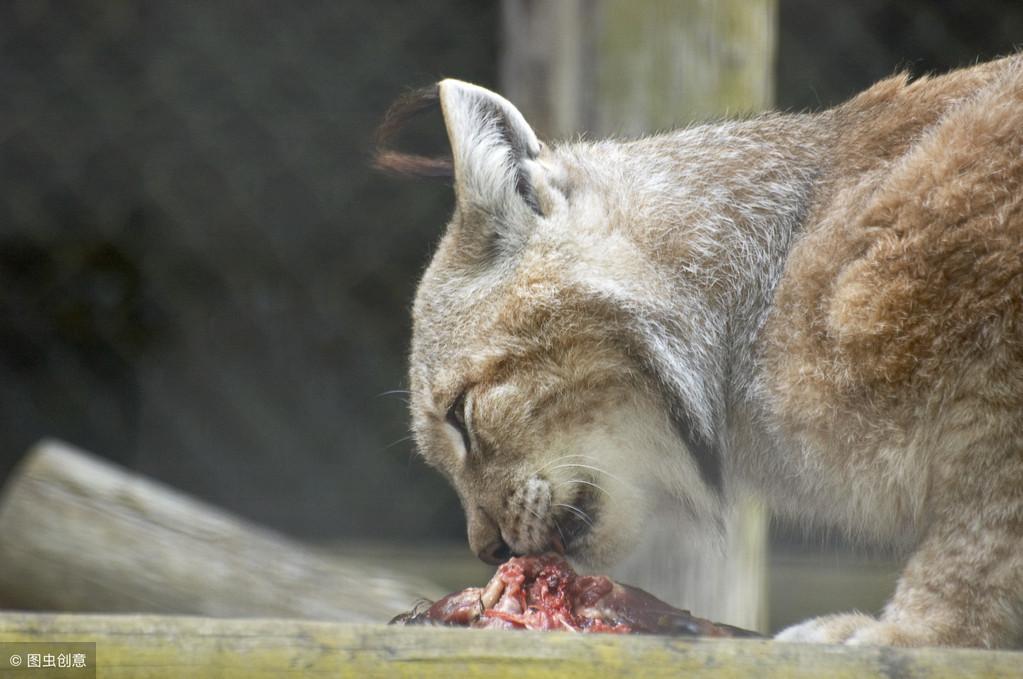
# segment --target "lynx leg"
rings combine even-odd
[[[912,557],[899,580],[895,594],[877,623],[861,627],[847,639],[846,643],[860,645],[894,645],[905,646],[946,645],[1000,648],[1020,646],[1023,640],[1023,504],[1017,496],[1011,502],[998,502],[1010,498],[994,498],[982,510],[962,508],[961,512],[933,526],[928,537]],[[1005,490],[1019,496],[1023,491],[1023,484]]]
[[[859,613],[826,616],[809,620],[782,631],[775,638],[780,641],[819,643],[845,643],[851,645],[929,646],[940,645],[1000,648],[1021,646],[1023,640],[1023,517],[1007,518],[998,525],[978,526],[974,521],[976,516],[964,513],[958,520],[936,527],[912,557],[899,580],[895,593],[879,620]]]
[[[1023,465],[1011,461],[988,469],[978,457],[965,458],[960,478],[940,491],[947,503],[932,523],[927,534],[905,567],[894,595],[878,621],[860,614],[821,617],[786,629],[777,636],[778,640],[861,645],[925,646],[940,645],[1002,648],[1023,646]]]

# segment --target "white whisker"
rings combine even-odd
[[[536,476],[542,471],[561,461],[574,458],[593,459],[592,456],[581,454],[567,454],[555,458],[546,462],[536,469],[534,471],[530,476]]]
[[[376,397],[381,397],[386,396],[395,395],[399,394],[409,396],[412,392],[408,390],[402,390],[399,389],[395,390],[391,390],[379,393]]]
[[[591,519],[587,513],[574,505],[570,504],[557,503],[552,506],[559,507],[563,507],[577,516],[592,528],[593,524]]]
[[[376,398],[388,397],[392,397],[406,405],[410,405],[410,401],[406,396],[411,396],[411,392],[406,390],[389,390],[376,395]]]
[[[582,468],[591,470],[607,476],[615,480],[624,485],[629,486],[633,485],[626,482],[619,477],[597,466],[575,463],[570,463],[568,464],[564,464],[551,467],[551,469],[570,468]]]
[[[387,444],[381,450],[386,450],[401,443],[409,441],[413,439],[413,435],[409,435],[398,439],[397,440]]]
[[[571,484],[581,484],[590,486],[604,493],[610,497],[611,493],[597,483],[592,482],[580,479],[569,479],[554,485],[555,488]]]

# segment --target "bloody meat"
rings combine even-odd
[[[692,616],[688,611],[675,608],[640,589],[618,583],[605,576],[579,576],[562,556],[553,554],[513,558],[501,565],[489,583],[481,588],[469,588],[449,595],[426,607],[419,607],[392,620],[393,624],[435,624],[481,628],[548,630],[565,630],[581,632],[634,633],[724,637],[758,637],[757,633]]]

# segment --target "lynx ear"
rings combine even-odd
[[[539,154],[542,146],[523,116],[510,102],[495,93],[481,87],[453,79],[447,79],[439,83],[440,102],[451,146],[454,166],[456,198],[462,210],[480,210],[501,219],[514,222],[514,217],[531,213],[541,214],[531,179],[530,164]]]

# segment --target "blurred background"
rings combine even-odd
[[[59,437],[260,523],[310,541],[446,545],[465,553],[463,515],[454,494],[414,456],[403,395],[413,289],[452,208],[450,186],[382,177],[369,169],[374,127],[389,103],[406,90],[450,75],[514,94],[523,83],[507,83],[510,12],[532,4],[459,0],[353,2],[318,0],[283,3],[10,0],[0,3],[0,451],[0,477],[7,475],[30,444],[45,436]],[[1017,0],[781,1],[768,3],[771,52],[766,102],[786,111],[830,107],[896,70],[942,71],[1011,52],[1023,41],[1023,4]],[[408,144],[440,150],[445,144],[439,117],[419,122]],[[771,535],[781,559],[805,546],[803,539],[777,527]],[[697,108],[673,118],[679,125],[701,115]],[[790,570],[783,581],[813,585]],[[627,126],[604,120],[603,127],[628,133]],[[894,569],[881,565],[878,577],[889,582]]]

